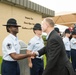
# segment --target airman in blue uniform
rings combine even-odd
[[[20,47],[17,35],[18,31],[18,27],[22,27],[19,25],[17,25],[17,21],[15,19],[11,18],[7,21],[7,24],[2,26],[6,26],[7,32],[11,33],[4,39],[2,46],[3,57],[2,68],[1,69],[2,75],[20,75],[19,63],[18,65],[17,60],[23,59],[27,57],[30,57],[32,54],[33,53],[29,54],[20,54]]]
[[[44,47],[44,43],[42,37],[41,39],[42,32],[41,25],[38,23],[37,22],[33,28],[33,32],[34,30],[35,35],[30,41],[27,48],[27,52],[31,52],[30,51],[34,52],[39,50]],[[29,59],[29,65],[31,73],[31,75],[42,75],[44,69],[43,60],[43,56],[39,57],[37,55],[37,57],[33,59]]]
[[[76,72],[76,31],[73,31],[72,33],[71,46],[71,58],[73,67],[75,72]]]

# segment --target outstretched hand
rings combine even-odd
[[[37,57],[35,56],[37,56],[35,52],[32,52],[31,58],[33,59]]]
[[[38,52],[34,52],[30,51],[31,52],[27,53],[29,57],[33,58],[32,59],[36,58],[37,55],[38,57]]]
[[[36,53],[32,52],[31,52],[27,54],[29,58],[30,57],[33,59],[37,56]]]

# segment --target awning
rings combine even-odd
[[[76,13],[64,13],[66,14],[61,14],[54,17],[53,17],[55,24],[59,24],[69,26],[69,27],[74,24],[76,24]]]

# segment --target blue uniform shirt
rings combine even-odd
[[[72,38],[70,42],[71,42],[71,49],[76,49],[76,38]]]
[[[30,40],[30,41],[28,45],[27,50],[31,50],[32,52],[36,52],[42,48],[44,47],[44,43],[42,39],[43,38],[41,38],[37,36],[36,36],[34,37]],[[37,58],[41,58],[43,57],[38,57],[37,55]]]
[[[11,61],[17,61],[13,59],[9,54],[14,53],[15,53],[19,54],[20,52],[20,47],[19,43],[18,38],[11,34],[9,34],[4,40],[2,46],[3,58],[4,60]]]
[[[71,50],[71,45],[68,37],[64,37],[63,40],[65,47],[66,50],[69,51]]]

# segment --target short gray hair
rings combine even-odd
[[[53,27],[55,26],[55,24],[52,18],[46,17],[48,18],[43,19]]]

